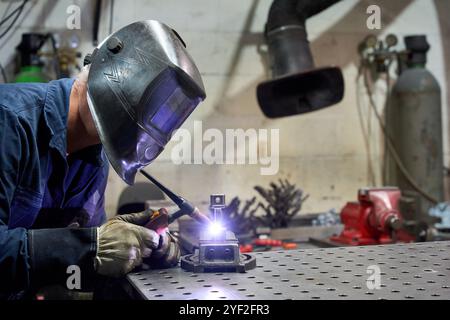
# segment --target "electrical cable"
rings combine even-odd
[[[356,79],[356,100],[358,115],[359,120],[362,132],[363,138],[366,148],[368,154],[367,159],[368,180],[368,184],[375,185],[376,183],[375,175],[373,167],[371,154],[370,135],[371,128],[370,124],[371,120],[369,116],[366,126],[364,123],[363,108],[361,100],[360,79],[362,72],[364,62],[362,60],[358,68],[358,73]]]
[[[3,24],[13,16],[13,14],[17,12],[16,16],[13,19],[13,20],[3,33],[0,34],[0,39],[4,37],[12,28],[21,15],[24,7],[29,0],[23,0],[22,4],[19,6],[14,10],[4,19],[0,22],[0,26]]]
[[[364,84],[366,88],[369,99],[369,104],[373,110],[376,117],[378,121],[387,145],[388,149],[392,156],[397,166],[410,185],[419,193],[428,200],[434,204],[440,203],[439,201],[419,186],[404,165],[396,150],[394,146],[391,138],[388,133],[385,125],[382,118],[377,109],[369,83],[367,76],[367,72],[363,72],[363,76]],[[388,107],[389,99],[389,91],[390,81],[389,72],[387,72],[386,83],[387,81],[387,89],[386,93],[387,97],[386,102],[387,103],[386,107]]]
[[[23,3],[20,5],[11,12],[5,17],[2,17],[2,20],[0,22],[0,26],[4,24],[7,21],[22,7]],[[6,13],[5,14],[6,16]]]

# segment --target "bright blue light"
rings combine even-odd
[[[219,235],[225,230],[225,229],[220,222],[216,221],[210,224],[208,228],[209,233],[214,236]]]

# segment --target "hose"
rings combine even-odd
[[[366,88],[368,95],[369,99],[369,103],[377,119],[383,134],[388,150],[393,158],[397,166],[405,178],[414,190],[416,191],[429,201],[436,205],[439,201],[427,192],[421,188],[412,176],[404,165],[396,150],[394,146],[391,138],[388,133],[385,125],[381,116],[378,111],[374,100],[372,91],[369,85],[368,79],[367,72],[362,71],[363,75],[364,84]],[[386,97],[387,108],[389,101],[390,83],[390,78],[389,73],[387,70],[386,82],[387,86]]]

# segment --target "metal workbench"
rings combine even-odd
[[[278,299],[450,299],[450,241],[436,242],[357,247],[326,248],[255,253],[258,267],[246,273],[202,273],[196,274],[185,271],[178,267],[174,269],[142,271],[128,275],[128,280],[139,296],[144,299],[259,299],[263,300]],[[369,289],[366,282],[370,276],[367,272],[369,266],[379,266],[381,285],[378,289]]]

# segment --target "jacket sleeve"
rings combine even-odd
[[[2,156],[0,158],[0,297],[7,298],[14,294],[20,294],[23,290],[29,286],[29,271],[30,267],[29,263],[27,230],[23,228],[8,229],[8,222],[11,204],[18,180],[18,169],[21,165],[21,133],[15,115],[0,106],[0,153]]]
[[[79,267],[80,272],[81,290],[89,290],[94,276],[94,262],[97,241],[96,228],[72,229],[66,228],[52,229],[30,230],[23,228],[9,228],[8,223],[11,213],[14,209],[11,205],[22,174],[27,175],[27,165],[28,153],[26,132],[21,126],[15,114],[5,109],[0,105],[0,165],[0,298],[19,298],[30,289],[34,289],[44,285],[57,283],[65,285],[70,275],[67,268],[74,265]]]

